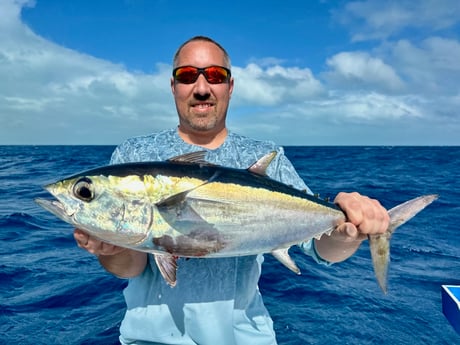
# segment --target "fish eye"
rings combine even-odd
[[[80,179],[74,184],[73,191],[74,195],[79,199],[83,201],[88,202],[94,199],[94,190],[91,179],[87,178],[88,177],[84,177]]]

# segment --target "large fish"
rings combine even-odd
[[[106,242],[140,251],[153,253],[161,274],[172,287],[176,284],[177,257],[225,257],[272,253],[280,262],[299,275],[300,271],[289,255],[288,250],[291,246],[332,232],[338,222],[345,220],[345,215],[337,206],[269,178],[264,173],[277,152],[266,155],[246,170],[227,168],[204,162],[204,152],[196,152],[161,162],[146,162],[111,165],[90,170],[50,184],[44,187],[58,200],[35,199],[37,203],[66,222],[89,233]],[[390,210],[391,223],[387,232],[383,235],[369,237],[372,258],[377,279],[383,291],[387,292],[387,272],[389,260],[389,240],[394,230],[436,199],[437,195],[427,195],[413,199]]]

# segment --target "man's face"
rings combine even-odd
[[[176,83],[172,77],[171,82],[171,87],[179,117],[180,129],[185,132],[198,134],[213,133],[217,133],[225,128],[226,115],[233,87],[233,77],[228,83],[214,84],[209,84],[204,75],[201,73],[195,83],[190,84]],[[209,42],[203,41],[193,41],[184,46],[181,50],[178,59],[176,67],[183,66],[192,66],[202,68],[214,65],[228,67],[225,62],[224,57],[224,53],[215,45]]]

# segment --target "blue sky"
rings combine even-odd
[[[0,144],[116,144],[128,137],[145,134],[177,125],[177,117],[169,85],[172,55],[182,42],[195,35],[207,35],[219,41],[230,52],[235,87],[228,115],[230,130],[260,139],[268,139],[284,145],[460,145],[460,0],[340,1],[233,1],[220,4],[216,1],[96,0],[65,1],[55,0],[0,0]]]

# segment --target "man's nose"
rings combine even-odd
[[[201,96],[209,96],[210,92],[210,86],[205,77],[203,74],[200,74],[195,82],[194,91],[195,94],[199,94]]]

